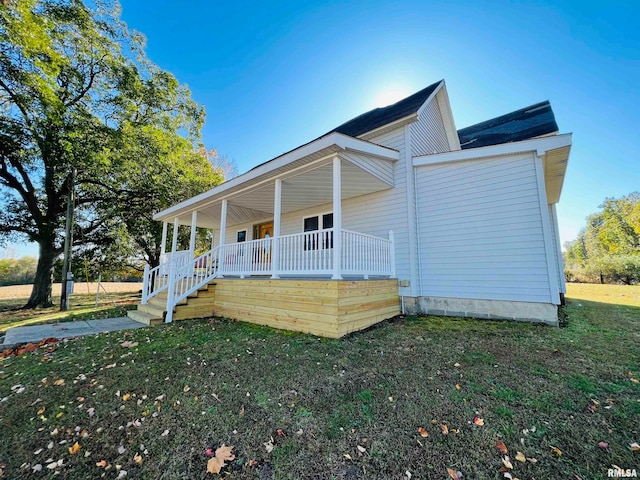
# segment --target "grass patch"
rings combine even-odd
[[[34,309],[20,309],[26,303],[26,299],[0,299],[0,334],[11,328],[29,325],[109,318],[126,316],[127,311],[135,308],[135,304],[140,301],[137,293],[127,292],[123,293],[110,293],[107,299],[102,296],[96,308],[95,294],[87,295],[75,294],[70,297],[70,309],[64,313],[59,311],[59,297],[53,297],[54,307]]]
[[[640,386],[631,380],[639,378],[640,302],[623,305],[572,298],[572,285],[566,310],[568,327],[561,329],[523,323],[425,317],[393,322],[335,341],[223,320],[177,322],[169,326],[81,338],[30,354],[3,360],[0,364],[0,459],[7,478],[55,478],[76,479],[117,477],[116,464],[128,472],[127,478],[214,478],[206,473],[206,449],[232,444],[237,458],[225,467],[223,478],[270,479],[377,479],[402,478],[408,470],[414,478],[447,478],[446,467],[461,470],[468,479],[501,479],[501,459],[494,442],[503,440],[514,458],[516,450],[538,460],[537,464],[514,462],[514,478],[605,478],[611,464],[637,468],[638,456],[627,447],[640,439]],[[44,463],[46,459],[63,460],[63,465],[49,471]],[[119,346],[124,339],[140,342],[133,350]],[[67,449],[77,441],[83,448],[73,456]],[[474,416],[484,418],[484,426],[473,425]],[[95,465],[102,460],[111,466],[109,471]],[[141,465],[132,460],[137,452],[144,458]],[[610,444],[606,451],[597,447],[600,440]],[[418,427],[427,429],[429,437],[419,436]],[[264,445],[272,440],[274,447],[270,454]],[[559,448],[563,456],[554,455],[551,446]],[[440,424],[448,426],[448,435],[442,434]],[[40,463],[42,472],[32,471]]]

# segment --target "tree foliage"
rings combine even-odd
[[[635,192],[618,199],[612,198],[607,198],[600,207],[603,211],[590,215],[587,219],[586,227],[580,232],[577,239],[565,244],[567,265],[567,275],[569,279],[580,278],[587,280],[594,281],[631,284],[640,281],[640,192]]]
[[[221,177],[200,151],[199,133],[204,120],[204,110],[191,99],[189,91],[171,75],[149,62],[144,55],[144,38],[120,21],[117,4],[97,2],[95,9],[89,9],[79,0],[22,0],[0,3],[0,206],[0,241],[23,240],[37,242],[41,251],[29,306],[46,305],[51,303],[51,268],[62,250],[65,201],[69,192],[69,174],[77,169],[77,219],[74,231],[74,242],[85,250],[109,252],[116,245],[132,244],[128,254],[135,256],[137,244],[149,260],[159,249],[159,227],[149,221],[153,212],[206,189],[221,181]]]

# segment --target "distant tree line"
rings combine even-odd
[[[640,192],[635,192],[617,199],[608,197],[600,207],[602,210],[587,217],[586,227],[580,231],[577,239],[565,243],[565,274],[567,281],[629,284],[640,283]]]

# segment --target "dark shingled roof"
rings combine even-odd
[[[356,137],[370,131],[388,124],[417,112],[422,105],[436,89],[440,85],[441,81],[439,81],[414,94],[389,106],[374,109],[359,116],[339,126],[328,133],[338,132],[349,136]]]
[[[524,140],[559,131],[549,100],[545,101],[490,120],[488,120],[457,131],[462,149],[467,149],[500,144]]]

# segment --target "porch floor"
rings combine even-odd
[[[372,280],[275,279],[254,279],[218,278],[182,304],[176,306],[173,320],[219,316],[257,324],[333,338],[337,338],[355,331],[361,330],[400,313],[400,303],[396,279]],[[150,299],[149,304],[139,306],[139,312],[131,311],[131,318],[144,317],[152,324],[162,322],[167,297]]]

